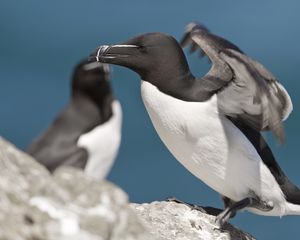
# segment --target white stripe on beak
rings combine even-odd
[[[139,46],[135,45],[114,45],[111,47],[117,47],[121,48],[124,47],[128,48],[133,47],[131,48],[136,48]]]
[[[97,52],[96,58],[97,62],[99,62],[99,58],[100,54],[106,50],[106,49],[110,47],[107,45],[103,45],[101,46],[100,46]]]

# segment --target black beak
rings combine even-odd
[[[114,60],[112,59],[122,58],[126,58],[133,55],[135,52],[139,47],[140,46],[134,45],[120,44],[122,45],[113,45],[109,46],[107,45],[103,45],[99,47],[93,52],[90,54],[89,59],[90,62],[97,62],[110,63]]]
[[[103,45],[99,47],[96,50],[90,54],[89,59],[90,62],[99,62],[100,56],[101,58],[104,54],[105,56],[105,51],[109,48],[111,47],[107,45]]]

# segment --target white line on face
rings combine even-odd
[[[113,45],[113,47],[120,47],[118,48],[127,47],[127,48],[130,47],[135,48],[139,46],[135,45]]]
[[[100,47],[97,52],[96,59],[98,63],[99,61],[99,56],[101,49],[101,47]]]
[[[93,69],[98,68],[102,65],[100,62],[93,62],[91,63],[85,64],[84,66],[84,70],[88,71]]]
[[[107,77],[106,79],[109,80],[110,78],[111,69],[109,65],[110,64],[103,64],[103,68],[104,72]]]

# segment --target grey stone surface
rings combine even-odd
[[[151,235],[146,232],[144,227],[140,221],[129,206],[127,196],[123,191],[114,185],[105,181],[100,183],[87,178],[80,170],[69,168],[62,168],[55,172],[53,176],[43,167],[30,157],[19,150],[0,137],[0,240],[116,240],[135,240],[154,239]]]
[[[152,234],[162,240],[239,240],[250,240],[254,239],[251,235],[240,230],[227,223],[224,227],[224,230],[220,230],[219,226],[215,225],[215,217],[196,210],[191,210],[188,206],[172,202],[155,202],[148,204],[131,204],[131,206],[147,227]]]
[[[170,202],[154,202],[150,204],[129,204],[127,195],[115,185],[106,181],[97,182],[87,177],[78,169],[64,167],[59,169],[52,175],[42,166],[33,159],[0,137],[0,240],[156,240],[187,240],[232,239],[245,240],[252,239],[250,235],[240,231],[228,224],[225,232],[220,231],[214,223],[214,217],[191,209],[184,205]]]

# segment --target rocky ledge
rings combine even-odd
[[[218,240],[251,240],[255,239],[251,235],[240,230],[234,227],[230,224],[225,224],[222,230],[216,225],[214,216],[205,213],[197,210],[193,210],[189,207],[185,205],[172,202],[155,202],[148,204],[130,204],[140,218],[151,234],[162,240],[211,240],[209,239]]]
[[[250,235],[239,230],[227,223],[225,231],[220,231],[214,222],[214,217],[190,208],[184,205],[170,202],[154,202],[150,204],[129,204],[127,195],[119,188],[113,184],[106,181],[98,182],[88,178],[78,169],[63,167],[59,169],[52,175],[42,166],[29,156],[16,148],[0,137],[0,239],[7,240],[167,240],[234,239],[253,239]]]

